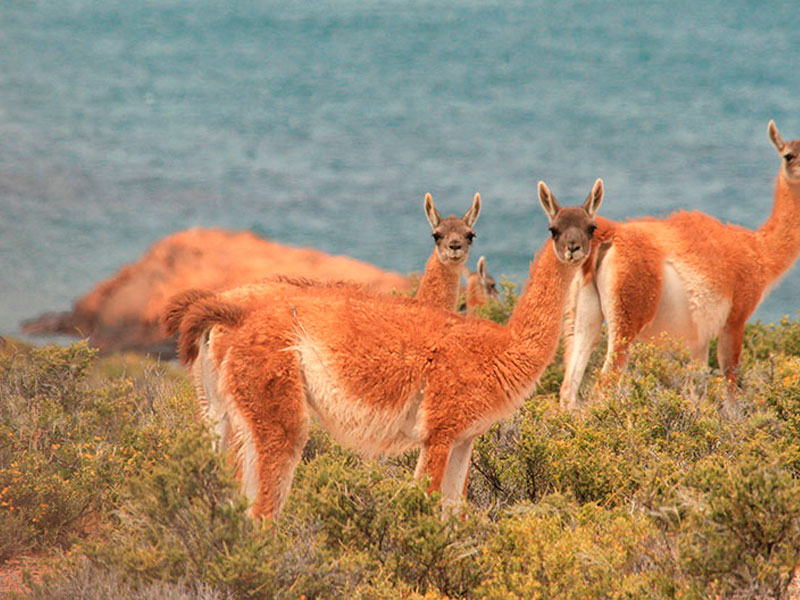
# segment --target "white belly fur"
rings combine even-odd
[[[382,453],[399,453],[418,445],[422,432],[420,405],[422,398],[422,389],[393,410],[377,407],[347,393],[343,386],[337,384],[335,373],[326,365],[324,348],[305,337],[292,349],[298,353],[303,374],[305,378],[307,399],[311,412],[317,416],[323,425],[339,443],[350,447],[370,457]]]
[[[659,305],[654,319],[640,331],[638,339],[648,341],[656,341],[664,331],[672,337],[684,340],[691,351],[705,347],[711,339],[717,335],[727,319],[731,306],[731,301],[708,287],[700,276],[686,265],[674,260],[668,260],[663,267],[663,286]]]

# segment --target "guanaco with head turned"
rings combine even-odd
[[[481,256],[477,263],[476,272],[467,271],[467,282],[465,308],[467,314],[474,314],[480,307],[484,306],[490,297],[497,297],[498,294],[495,280],[487,271],[485,256]]]
[[[467,474],[473,441],[494,423],[516,411],[533,390],[542,371],[553,358],[561,329],[561,319],[569,286],[589,253],[595,214],[602,201],[602,182],[598,180],[584,206],[561,208],[545,184],[539,183],[539,197],[552,226],[561,233],[539,251],[530,269],[530,279],[506,327],[484,320],[468,320],[451,312],[402,297],[365,293],[354,294],[338,285],[291,286],[276,284],[262,303],[245,306],[213,296],[201,298],[189,306],[180,323],[180,350],[185,359],[204,362],[200,379],[216,379],[207,402],[220,405],[230,414],[237,441],[243,490],[252,503],[253,516],[275,517],[289,493],[294,471],[308,437],[309,420],[313,415],[339,442],[369,456],[421,447],[415,475],[430,477],[430,490],[441,490],[446,507],[460,500]]]
[[[565,314],[565,374],[560,393],[562,406],[569,409],[577,408],[579,387],[591,353],[599,337],[604,317],[608,328],[608,347],[602,372],[622,369],[626,366],[630,344],[635,340],[657,341],[664,333],[685,343],[694,360],[707,362],[710,339],[718,337],[717,355],[721,371],[732,384],[736,382],[745,324],[771,286],[794,262],[800,251],[800,140],[784,142],[774,122],[770,121],[767,132],[782,161],[775,187],[773,210],[766,222],[755,231],[724,223],[702,212],[678,212],[665,219],[643,219],[620,223],[599,219],[591,258],[584,264],[583,277],[576,279]]]

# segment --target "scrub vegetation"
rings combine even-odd
[[[741,385],[734,398],[719,372],[692,364],[680,347],[636,345],[628,372],[602,382],[587,377],[587,406],[579,414],[560,411],[557,396],[563,366],[559,358],[545,373],[539,390],[513,418],[497,425],[479,440],[474,451],[466,506],[461,515],[442,520],[439,499],[413,478],[414,454],[368,462],[339,446],[320,430],[313,431],[282,517],[270,524],[252,520],[225,459],[214,451],[210,434],[198,417],[192,388],[182,368],[131,355],[98,356],[86,343],[36,348],[8,340],[0,352],[0,562],[17,561],[32,567],[10,596],[41,598],[154,598],[197,599],[266,598],[791,598],[800,558],[800,322],[785,318],[780,324],[749,324],[741,364]],[[515,299],[513,286],[504,281],[502,299],[483,308],[485,317],[502,320]],[[604,352],[600,347],[588,371],[595,374]]]

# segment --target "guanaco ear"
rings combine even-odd
[[[478,261],[477,266],[477,273],[481,281],[485,282],[487,274],[486,269],[486,264],[485,257],[481,256]]]
[[[598,178],[595,183],[589,195],[583,205],[583,207],[590,217],[594,217],[602,204],[604,192],[604,187],[602,179]]]
[[[480,194],[476,193],[473,200],[472,204],[470,208],[464,216],[463,219],[468,227],[472,227],[477,220],[480,212],[481,206],[481,201]]]
[[[783,150],[785,146],[785,142],[780,135],[776,126],[774,120],[770,120],[768,126],[768,136],[778,152],[782,154]]]
[[[435,230],[438,226],[441,221],[441,217],[439,213],[435,207],[431,194],[427,193],[425,197],[424,207],[426,216],[433,230]]]
[[[560,209],[559,205],[555,198],[552,194],[549,189],[543,181],[539,181],[538,186],[538,191],[540,203],[548,218],[551,223]]]

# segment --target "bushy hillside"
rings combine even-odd
[[[314,430],[281,519],[269,525],[251,521],[229,470],[196,416],[194,394],[181,367],[126,355],[100,359],[88,346],[30,348],[8,341],[0,356],[0,561],[24,555],[46,575],[29,579],[21,595],[38,598],[604,598],[789,598],[800,557],[800,323],[788,320],[776,325],[750,325],[745,343],[741,388],[733,399],[718,374],[689,364],[683,351],[637,346],[629,373],[585,391],[592,402],[580,415],[560,412],[556,393],[562,367],[558,360],[544,375],[541,389],[514,418],[495,427],[476,444],[464,517],[442,521],[438,501],[413,480],[414,454],[365,462]],[[494,306],[492,316],[500,319],[505,310]]]

